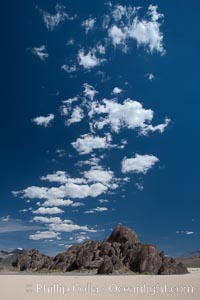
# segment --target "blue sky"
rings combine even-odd
[[[76,1],[21,1],[20,8],[17,1],[3,1],[3,7],[1,11],[3,43],[1,49],[2,66],[1,135],[0,159],[1,165],[0,248],[5,249],[19,247],[30,248],[34,247],[52,255],[66,250],[69,245],[89,239],[104,239],[118,223],[129,226],[137,232],[142,242],[154,243],[168,254],[176,256],[199,248],[200,231],[199,176],[199,102],[200,88],[198,82],[200,64],[198,51],[200,44],[198,30],[199,4],[186,1],[128,1],[97,2],[90,0]]]

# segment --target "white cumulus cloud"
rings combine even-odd
[[[38,57],[39,57],[40,60],[45,61],[49,56],[47,52],[46,47],[47,46],[43,45],[39,47],[34,47],[30,49],[31,52]]]
[[[55,231],[64,232],[68,232],[81,231],[79,230],[90,232],[96,232],[96,230],[92,229],[91,229],[87,226],[86,225],[82,226],[77,224],[50,224],[49,226],[51,230]]]
[[[75,64],[71,66],[69,66],[65,64],[61,66],[61,70],[62,68],[65,72],[70,73],[72,73],[77,71],[77,66]]]
[[[99,199],[99,203],[108,203],[109,201],[110,200],[103,199]]]
[[[88,236],[82,235],[78,235],[77,237],[76,235],[75,242],[77,243],[81,243],[85,242],[85,241],[90,239],[90,237]]]
[[[44,215],[45,214],[63,214],[61,213],[65,212],[57,207],[56,207],[48,208],[50,207],[44,208],[46,207],[41,207],[36,210],[32,212],[35,214],[40,214]]]
[[[86,183],[86,180],[82,178],[72,178],[64,171],[56,171],[55,173],[46,175],[47,176],[42,176],[41,179],[42,180],[50,182],[56,182],[61,184],[68,183],[74,183],[79,184]]]
[[[142,155],[136,154],[135,157],[131,158],[127,158],[125,157],[122,162],[122,173],[141,173],[146,174],[148,170],[152,168],[155,164],[155,163],[159,161],[159,160],[156,156],[150,155]]]
[[[90,134],[86,134],[84,135],[83,135],[74,142],[73,141],[72,145],[81,155],[90,153],[95,149],[103,149],[110,148],[111,146],[110,141],[111,143],[111,139],[110,135],[106,135],[105,137],[94,136]]]
[[[95,95],[99,92],[95,90],[95,88],[87,83],[84,83],[83,85],[84,89],[83,94],[87,97],[92,101],[93,101],[95,96]]]
[[[150,124],[154,116],[154,112],[150,109],[145,109],[140,102],[129,99],[124,100],[122,104],[114,100],[103,99],[101,102],[93,102],[90,108],[90,112],[88,113],[90,117],[96,115],[94,114],[100,115],[100,120],[96,119],[92,124],[93,128],[102,129],[106,126],[110,125],[111,129],[115,132],[118,133],[121,129],[125,128],[132,129],[137,129],[140,134],[147,135],[151,131],[159,131],[162,133],[168,125],[170,121],[167,117],[165,120],[165,123],[154,126]]]
[[[59,187],[50,187],[52,188],[33,186],[29,187],[21,191],[12,193],[16,196],[21,196],[21,198],[38,199],[50,200],[51,201],[46,203],[52,203],[57,201],[57,203],[62,204],[69,204],[69,201],[65,202],[59,200],[62,199],[66,197],[73,198],[77,198],[96,197],[102,194],[108,190],[108,186],[105,185],[100,182],[95,183],[90,185],[86,184],[77,184],[70,182],[69,182],[64,185],[62,185]],[[33,212],[35,213],[39,212],[40,213],[52,213],[59,213],[63,212],[60,209],[56,208],[49,208],[41,207],[36,211]]]
[[[69,39],[66,44],[66,46],[71,46],[75,44],[75,43],[74,39]]]
[[[68,112],[71,112],[73,104],[78,101],[78,97],[72,97],[74,98],[70,98],[62,101],[63,106],[62,104],[60,107],[60,112],[62,116],[66,116],[70,113]]]
[[[114,94],[121,94],[122,93],[122,89],[118,88],[120,87],[115,87],[112,92]]]
[[[40,9],[39,10],[43,18],[44,24],[45,22],[46,27],[49,31],[53,31],[61,24],[66,20],[73,20],[74,18],[74,17],[69,15],[66,11],[64,6],[60,4],[57,4],[55,7],[55,14],[52,14],[44,10]]]
[[[81,202],[73,202],[72,207],[76,207],[85,206],[85,204]]]
[[[86,185],[79,185],[71,183],[66,184],[64,188],[66,195],[67,195],[72,198],[81,198],[92,197],[96,197],[102,194],[106,191],[107,191],[108,187],[99,182],[90,185],[84,184]]]
[[[155,78],[154,74],[153,73],[150,73],[146,74],[146,75],[149,81],[153,81]]]
[[[89,182],[101,182],[101,183],[106,185],[110,184],[114,177],[114,173],[112,171],[108,170],[104,170],[103,168],[99,167],[94,167],[89,170],[84,172],[84,176],[88,181]]]
[[[150,124],[146,126],[141,130],[141,134],[146,135],[147,135],[149,131],[155,132],[156,131],[160,131],[158,132],[163,133],[164,131],[171,121],[170,119],[166,117],[163,124],[161,124],[154,126]]]
[[[61,223],[63,222],[61,218],[57,217],[47,217],[39,216],[35,216],[34,218],[33,216],[33,221],[43,223],[48,223],[46,224],[51,223]]]
[[[69,199],[65,200],[63,199],[51,199],[47,200],[41,205],[45,207],[60,206],[71,206],[73,203],[73,201]]]
[[[128,10],[127,12],[127,7],[125,6],[120,5],[116,5],[113,11],[112,10],[112,15],[115,21],[117,22],[121,20],[122,18],[122,17],[126,16],[127,18]],[[130,10],[130,7],[129,8]]]
[[[79,106],[75,107],[70,118],[67,120],[66,124],[69,126],[74,123],[78,123],[79,122],[84,118],[84,114],[83,110],[79,107],[77,107]]]
[[[104,54],[106,53],[106,49],[105,46],[101,45],[103,44],[98,44],[96,48],[99,53],[103,55]]]
[[[36,125],[45,127],[45,128],[49,126],[51,124],[55,117],[54,114],[50,114],[47,116],[41,116],[37,117],[32,120]]]
[[[98,207],[94,208],[90,210],[85,211],[84,213],[89,214],[91,214],[99,212],[103,212],[108,211],[108,208],[104,207]]]
[[[34,240],[49,239],[55,238],[58,239],[60,234],[60,233],[52,231],[38,231],[34,234],[29,236],[29,239]]]
[[[116,47],[117,45],[124,44],[126,39],[126,34],[122,29],[115,25],[114,25],[109,29],[108,34],[109,36],[112,40],[113,45]]]
[[[90,19],[86,19],[86,20],[82,22],[82,25],[85,29],[86,34],[91,30],[93,29],[96,22],[96,19],[94,18],[88,18]]]
[[[88,70],[100,65],[101,64],[105,61],[105,59],[99,58],[96,57],[96,49],[90,50],[86,55],[85,52],[82,48],[78,53],[78,62],[81,67],[82,65],[84,69],[88,69]]]
[[[115,46],[121,45],[125,50],[127,43],[130,39],[135,40],[138,46],[142,45],[148,49],[151,53],[155,51],[159,52],[160,54],[164,54],[165,52],[163,44],[163,34],[160,29],[162,22],[163,18],[163,14],[158,13],[158,7],[153,5],[149,5],[146,17],[140,18],[137,13],[140,8],[123,6],[119,5],[121,6],[116,6],[113,12],[114,24],[111,25],[108,30],[108,35],[112,41],[113,45]]]

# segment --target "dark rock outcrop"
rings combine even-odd
[[[24,251],[17,259],[15,263],[16,268],[21,271],[25,270],[38,271],[45,269],[50,271],[67,272],[75,270],[95,270],[99,274],[125,273],[125,272],[130,271],[138,273],[142,273],[166,275],[175,274],[184,274],[188,272],[186,268],[181,263],[177,263],[174,259],[166,257],[163,252],[159,252],[154,245],[141,244],[136,233],[129,228],[118,224],[111,235],[103,242],[94,241],[90,240],[82,244],[73,245],[65,253],[61,253],[52,258],[42,254],[40,254],[38,250]]]
[[[104,258],[103,262],[98,269],[98,274],[109,274],[113,273],[114,268],[112,260],[112,258],[106,255]]]
[[[17,267],[18,270],[22,271],[26,270],[31,271],[39,271],[43,269],[48,269],[52,262],[52,260],[49,256],[41,254],[38,250],[34,249],[30,250],[31,251],[24,250],[22,253],[16,260],[13,264],[14,267]]]
[[[63,272],[72,271],[75,269],[77,269],[76,260],[78,251],[81,249],[81,245],[79,244],[75,245],[73,245],[73,246],[69,248],[67,252],[58,254],[54,257],[52,264],[50,267],[50,270],[60,271]]]
[[[122,225],[118,224],[115,228],[110,236],[109,238],[108,236],[107,242],[115,242],[123,244],[124,243],[128,241],[131,244],[137,244],[139,242],[137,234],[134,231],[127,227]]]
[[[132,270],[139,273],[143,273],[158,274],[158,272],[160,269],[162,265],[162,259],[159,253],[154,245],[143,245],[141,249],[134,259],[132,259],[130,266],[131,270]]]
[[[187,268],[183,266],[183,264],[181,262],[177,263],[174,259],[165,257],[162,263],[162,265],[160,269],[159,268],[158,274],[163,275],[180,274],[188,273]]]

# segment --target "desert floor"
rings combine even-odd
[[[85,299],[99,299],[108,300],[129,299],[160,299],[158,300],[167,299],[182,299],[189,299],[200,300],[200,269],[194,268],[193,269],[189,269],[190,273],[185,275],[172,275],[168,276],[150,275],[135,275],[113,276],[96,276],[86,275],[82,276],[76,275],[71,276],[49,275],[32,275],[1,273],[0,276],[0,298],[3,300],[28,300],[37,299],[39,300],[54,299],[58,300],[63,299]]]

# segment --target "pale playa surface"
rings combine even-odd
[[[57,300],[64,299],[74,299],[78,300],[95,299],[111,300],[126,299],[137,299],[141,300],[146,299],[163,299],[200,300],[200,269],[189,269],[190,274],[182,275],[161,276],[157,275],[152,276],[148,275],[106,276],[66,276],[44,275],[0,275],[0,294],[2,300],[29,300],[36,299],[40,300],[45,299]]]

